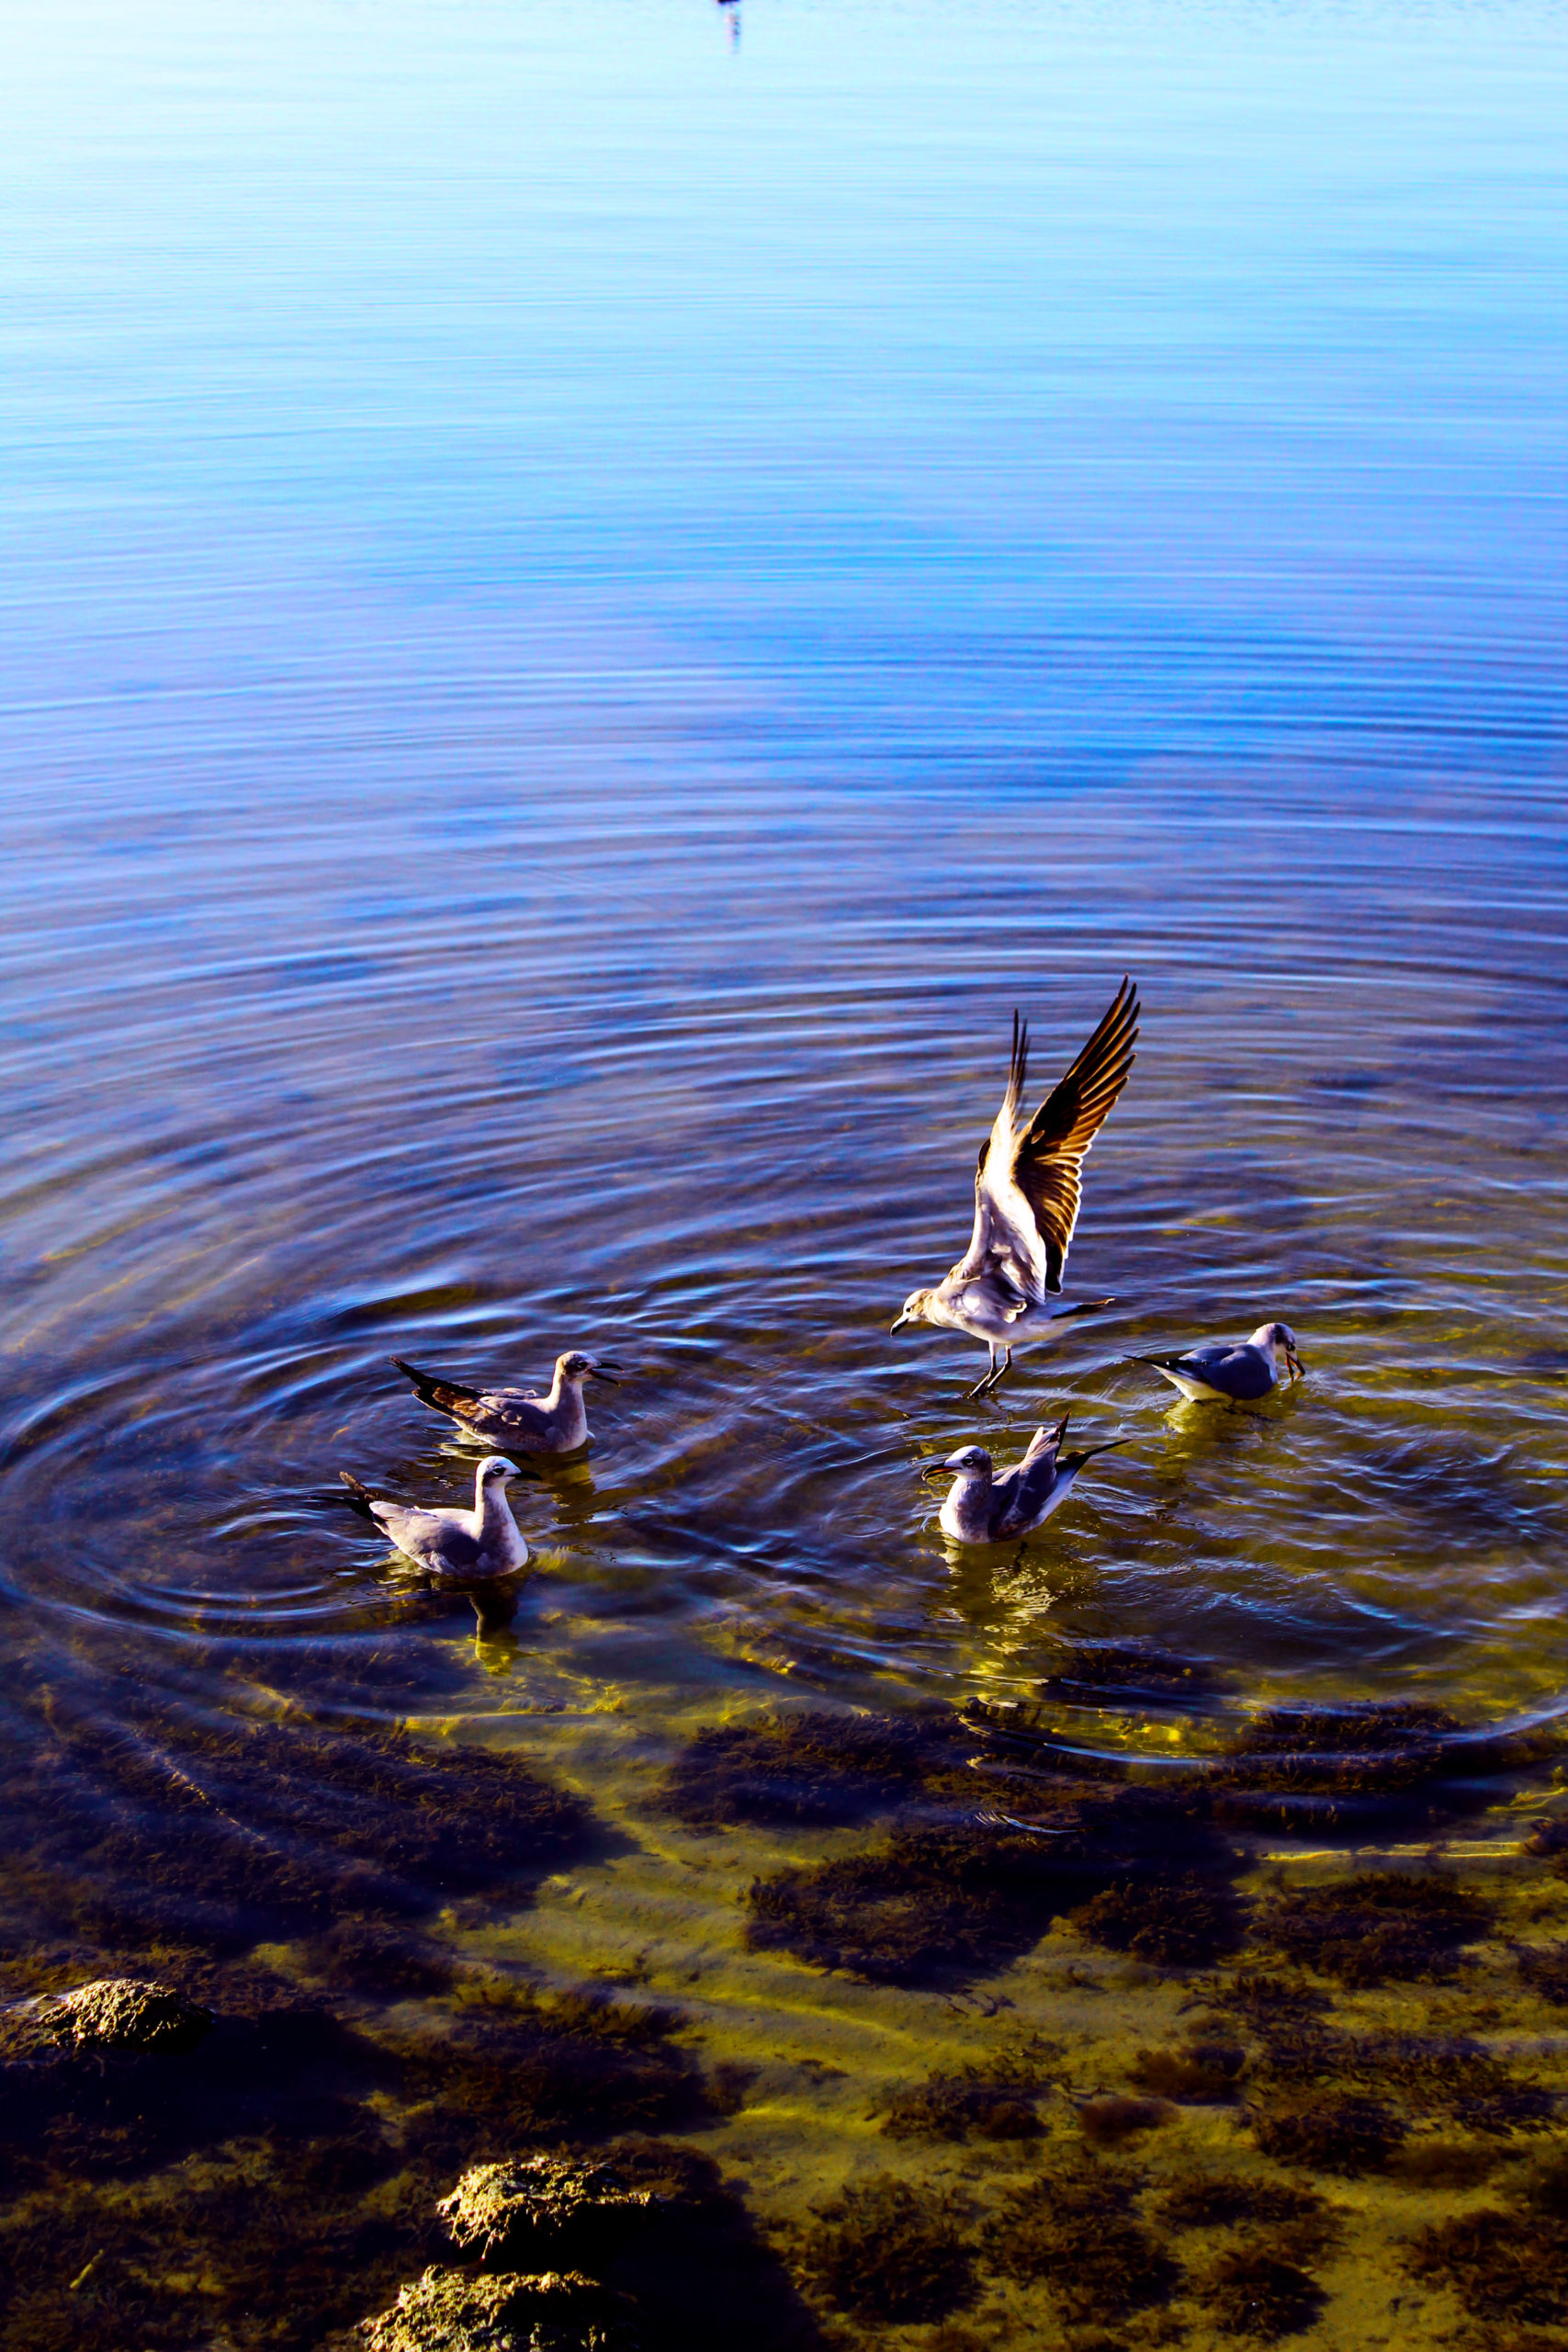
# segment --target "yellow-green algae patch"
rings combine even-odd
[[[834,2339],[962,2352],[967,2345],[1228,2345],[1252,2337],[1323,2347],[1501,2343],[1498,2311],[1476,2306],[1474,2282],[1421,2235],[1479,2209],[1524,2213],[1525,2185],[1563,2137],[1558,2101],[1568,2090],[1568,2033],[1518,1955],[1567,1959],[1568,1909],[1529,1842],[1541,1799],[1512,1790],[1447,1847],[1404,1838],[1343,1850],[1276,1845],[1233,1881],[1248,1922],[1241,1949],[1200,1969],[1141,1962],[1059,1917],[1010,1965],[941,1991],[864,1981],[748,1944],[747,1895],[756,1881],[854,1853],[874,1830],[736,1821],[694,1830],[671,1819],[657,1756],[629,1757],[585,1730],[556,1768],[627,1836],[627,1852],[545,1888],[533,1914],[485,1937],[487,1952],[537,1971],[547,1982],[628,1981],[678,2004],[703,2064],[740,2087],[734,2111],[693,2135],[739,2181]],[[1151,2249],[1134,2305],[1118,2290],[1099,2312],[997,2256],[998,2231],[1051,2179],[1081,2181],[1086,2208],[1108,2165],[1117,2171],[1113,2202]],[[872,2282],[846,2299],[824,2247],[863,2211],[889,2211],[894,2185],[908,2192],[900,2230],[908,2241],[924,2210],[940,2315],[897,2316]],[[1409,1909],[1438,1927],[1430,1947],[1387,1948],[1371,1971],[1325,1971],[1289,1949],[1265,1922],[1316,1901],[1334,1920],[1357,1902],[1395,1912],[1399,1880],[1420,1889]],[[1383,2108],[1391,2122],[1381,2156],[1349,2170],[1278,2162],[1263,2147],[1271,2113],[1359,2100]],[[1032,2123],[1014,2135],[888,2131],[888,2118],[944,2112],[986,2084],[1018,2090]],[[1098,2143],[1085,2119],[1114,2103],[1159,2110]],[[1281,2013],[1319,2036],[1315,2050],[1279,2028]],[[1202,2182],[1234,2186],[1202,2212]]]
[[[721,2244],[720,2286],[679,2341],[909,2346],[911,2352],[1283,2341],[1325,2347],[1567,2342],[1529,2269],[1488,2256],[1500,2229],[1554,2259],[1568,2041],[1554,1972],[1568,1962],[1568,1894],[1537,1796],[1510,1785],[1466,1819],[1428,1817],[1443,1743],[1429,1722],[1377,1716],[1392,1788],[1338,1747],[1265,1734],[1262,1774],[1243,1775],[1207,1725],[1183,1749],[1219,1759],[1207,1782],[1158,1783],[1135,1763],[1072,1757],[1051,1723],[981,1713],[834,1736],[821,1727],[706,1743],[693,1822],[670,1802],[685,1731],[712,1731],[698,1712],[650,1732],[646,1705],[491,1714],[478,1743],[427,1723],[409,1744],[424,1789],[505,1791],[509,1767],[557,1847],[500,1889],[468,1879],[448,1904],[429,1899],[437,1846],[416,1841],[418,1910],[400,1893],[323,1917],[316,1870],[295,1928],[186,1984],[218,2011],[208,2088],[186,2102],[141,2097],[128,2075],[34,2096],[11,2202],[0,2214],[17,2352],[184,2352],[195,2341],[314,2350],[453,2252],[432,2242],[435,2205],[468,2165],[573,2144],[618,2151],[633,2169],[695,2165],[684,2268]],[[756,1888],[899,1853],[902,1835],[1043,1854],[1038,1908],[995,1951],[923,1957],[915,1971],[834,1967],[755,1936]],[[88,1952],[80,1927],[73,1942],[12,1953],[14,1986],[52,1992]],[[638,2326],[649,2352],[675,2340],[670,2280],[637,2273]],[[786,1778],[710,1804],[715,1753]],[[1226,1931],[1182,1949],[1182,1902],[1222,1904]],[[872,1799],[829,1783],[870,1759],[882,1779]],[[181,1984],[178,1945],[163,1943],[157,1973]],[[1383,1838],[1344,1836],[1382,1811]]]

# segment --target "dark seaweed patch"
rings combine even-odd
[[[1271,2179],[1225,2173],[1192,2174],[1173,2180],[1149,2205],[1150,2217],[1163,2228],[1173,2231],[1247,2229],[1270,2231],[1277,2250],[1280,2242],[1289,2243],[1292,2259],[1301,2264],[1319,2256],[1337,2241],[1343,2227],[1332,2208],[1316,2191]]]
[[[1522,1948],[1517,1955],[1520,1979],[1534,1995],[1554,2007],[1568,2007],[1568,1946]]]
[[[847,1823],[907,1804],[919,1796],[931,1781],[961,1770],[968,1745],[953,1719],[857,1715],[816,1712],[713,1728],[699,1734],[672,1765],[660,1796],[664,1808],[692,1826],[707,1826],[738,1821],[819,1826]]]
[[[892,2095],[881,2108],[883,2134],[894,2138],[945,2142],[1019,2140],[1037,2136],[1042,2129],[1034,2102],[1051,2086],[1053,2066],[1061,2054],[1060,2045],[1036,2036],[1019,2050],[954,2072],[932,2074],[922,2085]]]
[[[1152,2096],[1185,2103],[1215,2103],[1233,2100],[1247,2064],[1246,2052],[1235,2044],[1202,2041],[1180,2049],[1140,2050],[1130,2071],[1134,2086]]]
[[[1138,1702],[1157,1705],[1199,1705],[1211,1701],[1217,1687],[1213,1669],[1201,1661],[1185,1659],[1132,1643],[1079,1644],[1063,1645],[1058,1661],[1040,1687],[1043,1695],[1078,1702],[1110,1697],[1123,1703]]]
[[[1323,2309],[1326,2299],[1317,2285],[1299,2266],[1272,2250],[1248,2245],[1227,2250],[1190,2278],[1189,2290],[1222,2334],[1271,2343],[1311,2327]]]
[[[277,1933],[328,1933],[342,1921],[410,1917],[468,1893],[525,1902],[541,1872],[591,1849],[592,1818],[581,1802],[551,1787],[518,1757],[473,1747],[417,1742],[394,1730],[122,1710],[118,1723],[85,1719],[57,1706],[47,1709],[35,1751],[6,1792],[14,1885],[55,1928],[128,1949],[174,1936],[231,1952]]]
[[[491,2000],[470,1996],[450,2033],[389,2040],[401,2065],[400,2090],[414,2106],[403,2127],[403,2145],[432,2164],[455,2171],[473,2163],[496,2161],[542,2141],[588,2140],[618,2132],[650,2132],[699,2123],[709,2114],[695,2061],[667,2040],[674,2020],[669,2012],[575,1994],[544,2000],[524,1986],[495,1986]]]
[[[1353,2177],[1382,2169],[1406,2134],[1405,2121],[1384,2104],[1362,2098],[1323,2098],[1303,2106],[1258,2113],[1253,2120],[1254,2135],[1261,2151],[1277,2161],[1306,2169]]]
[[[1230,1753],[1156,1782],[1121,1760],[1073,1746],[1045,1708],[973,1702],[962,1712],[960,1735],[928,1722],[895,1731],[874,1720],[820,1716],[713,1734],[689,1750],[671,1784],[688,1817],[844,1818],[881,1807],[898,1815],[884,1847],[756,1882],[750,1894],[750,1942],[888,1984],[942,1983],[1009,1964],[1066,1911],[1092,1939],[1160,1967],[1201,1967],[1240,1947],[1247,1917],[1234,1883],[1246,1862],[1228,1825],[1332,1826],[1432,1817],[1475,1802],[1483,1777],[1514,1757],[1508,1741],[1474,1739],[1443,1711],[1419,1705],[1269,1712],[1240,1727]],[[1452,1973],[1459,1949],[1488,1929],[1493,1911],[1481,1897],[1437,1877],[1385,1871],[1328,1889],[1303,1890],[1269,1907],[1263,1934],[1292,1957],[1348,1983]]]
[[[910,1984],[1002,1968],[1032,1947],[1079,1894],[1081,1883],[1062,1877],[1048,1842],[1025,1836],[956,1830],[901,1830],[881,1848],[814,1867],[788,1871],[751,1885],[747,1938],[750,1948],[784,1950],[823,1969],[841,1969],[873,1982]]]
[[[1086,2140],[1095,2146],[1113,2148],[1146,2132],[1161,2128],[1174,2120],[1178,2109],[1166,2100],[1113,2094],[1100,2094],[1077,2101],[1076,2109],[1078,2123]]]
[[[1444,1981],[1458,1973],[1460,1948],[1486,1935],[1494,1925],[1494,1907],[1481,1896],[1441,1873],[1365,1872],[1335,1883],[1303,1888],[1265,1907],[1257,1922],[1258,1938],[1296,1961],[1350,1986],[1364,1987],[1397,1980]]]
[[[678,2150],[649,2153],[642,2127],[707,2120],[696,2064],[670,2044],[670,2014],[578,1995],[549,2000],[502,1984],[468,1985],[444,2030],[375,2041],[308,2008],[220,2019],[197,2049],[117,2059],[54,2046],[48,2055],[0,2066],[0,2134],[12,2158],[15,2186],[48,2189],[0,2219],[0,2339],[14,2352],[182,2352],[209,2340],[302,2352],[392,2298],[431,2256],[434,2203],[468,2162],[564,2141],[612,2143],[616,2166],[636,2181],[684,2182],[682,2215],[665,2214],[643,2269],[611,2282],[637,2289],[643,2352],[689,2345],[693,2312],[724,2342],[740,2330],[775,2346],[811,2338],[778,2266],[703,2160]],[[199,2149],[207,2160],[186,2181],[136,2177]],[[170,2276],[201,2279],[199,2290],[158,2285]]]
[[[1185,1967],[1207,1964],[1223,1953],[1235,1950],[1242,1939],[1244,1915],[1232,1889],[1222,1882],[1203,1881],[1191,1874],[1179,1880],[1122,1881],[1105,1889],[1072,1915],[1072,1924],[1090,1940],[1159,1965]]]
[[[1413,2127],[1440,2120],[1473,2132],[1501,2136],[1543,2129],[1555,2115],[1555,2100],[1535,2084],[1514,2077],[1491,2053],[1463,2038],[1348,2034],[1314,2017],[1285,2013],[1261,2022],[1263,2046],[1254,2064],[1260,2085],[1286,2095],[1286,2103],[1254,2119],[1259,2146],[1283,2160],[1347,2174],[1382,2168]]]
[[[1462,1784],[1481,1772],[1503,1769],[1504,1742],[1472,1742],[1462,1750],[1455,1745],[1464,1726],[1445,1710],[1417,1702],[1359,1707],[1267,1711],[1251,1719],[1236,1733],[1227,1755],[1212,1768],[1211,1781],[1220,1816],[1239,1826],[1292,1831],[1413,1827],[1476,1801]]]
[[[997,1721],[972,1708],[964,1722],[981,1750],[963,1767],[927,1777],[911,1819],[894,1828],[886,1845],[754,1883],[748,1934],[753,1948],[784,1949],[811,1962],[888,1984],[943,1983],[1008,1965],[1046,1932],[1054,1918],[1086,1904],[1118,1879],[1125,1883],[1121,1903],[1110,1906],[1110,1932],[1124,1918],[1129,1949],[1212,1955],[1239,1935],[1239,1914],[1226,1884],[1242,1860],[1207,1820],[1207,1796],[1200,1781],[1157,1789],[1133,1782],[1101,1758],[1067,1758],[999,1709]]]
[[[827,2204],[815,2208],[816,2226],[802,2235],[798,2267],[813,2289],[835,2309],[886,2322],[936,2321],[971,2300],[974,2294],[973,2251],[964,2235],[962,2213],[951,2196],[917,2189],[886,2173],[851,2187]]]
[[[1471,2316],[1488,2322],[1555,2328],[1568,2323],[1568,2218],[1493,2207],[1467,2213],[1419,2231],[1404,2258],[1414,2276],[1450,2287]]]
[[[338,2135],[357,2126],[362,2100],[394,2081],[396,2070],[378,2045],[316,2009],[288,2006],[246,2018],[221,2018],[196,2049],[115,2057],[68,2049],[11,2056],[0,2064],[0,2141],[7,2186],[39,2186],[60,2173],[85,2178],[135,2175],[198,2148],[236,2138],[280,2132],[296,2138]]]
[[[1532,2082],[1518,2080],[1489,2052],[1466,2039],[1405,2035],[1356,2036],[1339,2069],[1343,2077],[1364,2084],[1382,2097],[1402,2098],[1416,2118],[1440,2116],[1472,2132],[1497,2136],[1541,2128],[1555,2117],[1556,2100]]]
[[[1088,2156],[1076,2168],[1053,2167],[1006,2198],[986,2230],[984,2243],[988,2262],[1002,2275],[1026,2284],[1045,2286],[1061,2318],[1071,2324],[1112,2321],[1167,2301],[1177,2281],[1177,2270],[1132,2212],[1138,2177]]]
[[[1497,2146],[1430,2138],[1407,2141],[1386,2166],[1391,2175],[1412,2187],[1454,2190],[1472,2188],[1494,2173],[1505,2157]]]
[[[310,1973],[332,1984],[393,1997],[435,1996],[450,1990],[455,1977],[454,1966],[444,1951],[381,1922],[362,1918],[342,1919],[306,1945],[304,1957]]]

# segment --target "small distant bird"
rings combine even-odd
[[[424,1509],[375,1497],[363,1483],[347,1471],[339,1473],[355,1510],[377,1527],[400,1552],[440,1577],[463,1579],[497,1577],[521,1570],[528,1562],[528,1546],[512,1513],[506,1492],[507,1481],[520,1474],[517,1465],[503,1456],[491,1455],[477,1467],[474,1510],[450,1508]]]
[[[989,1452],[977,1445],[965,1446],[942,1462],[921,1465],[921,1477],[951,1472],[953,1481],[938,1517],[941,1527],[952,1539],[964,1544],[995,1544],[1027,1534],[1041,1526],[1064,1501],[1084,1464],[1095,1456],[1126,1442],[1118,1440],[1062,1453],[1069,1416],[1066,1413],[1054,1428],[1039,1428],[1021,1462],[997,1476]]]
[[[1125,978],[1110,1009],[1063,1079],[1021,1130],[1017,1114],[1027,1085],[1029,1037],[1015,1011],[1009,1084],[989,1136],[980,1149],[976,1174],[975,1223],[967,1252],[938,1285],[911,1292],[891,1329],[919,1320],[956,1329],[987,1343],[990,1367],[969,1396],[992,1389],[1010,1367],[1013,1347],[1039,1341],[1054,1321],[1113,1305],[1108,1297],[1055,1309],[1046,1301],[1062,1291],[1062,1278],[1080,1205],[1082,1161],[1118,1098],[1133,1066],[1140,1008],[1134,986]]]
[[[621,1368],[613,1361],[572,1350],[557,1358],[552,1385],[546,1396],[515,1388],[480,1389],[424,1372],[398,1358],[389,1360],[412,1383],[423,1402],[456,1419],[466,1431],[491,1443],[503,1444],[536,1456],[563,1455],[577,1452],[591,1437],[582,1389],[590,1377],[617,1385],[615,1375]]]
[[[1259,1327],[1244,1344],[1211,1343],[1185,1351],[1161,1355],[1140,1355],[1128,1359],[1155,1369],[1191,1401],[1251,1402],[1265,1396],[1276,1385],[1279,1378],[1277,1353],[1282,1353],[1292,1379],[1301,1376],[1303,1369],[1293,1331],[1282,1322],[1272,1321]]]

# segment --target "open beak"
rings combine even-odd
[[[619,1385],[615,1373],[606,1368],[605,1363],[599,1363],[590,1367],[590,1375],[609,1385]],[[619,1371],[620,1367],[616,1365],[615,1372]]]
[[[1286,1352],[1287,1363],[1293,1379],[1303,1377],[1303,1364],[1298,1353],[1294,1350],[1287,1349]]]
[[[948,1473],[948,1465],[945,1462],[938,1461],[933,1459],[921,1464],[917,1474],[919,1478],[923,1479]]]

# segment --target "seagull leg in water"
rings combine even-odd
[[[992,1393],[1012,1367],[1012,1349],[1010,1345],[1006,1347],[1003,1362],[998,1363],[996,1343],[988,1343],[990,1350],[990,1364],[987,1372],[967,1395],[971,1398]]]
[[[1081,1170],[1085,1156],[1127,1081],[1138,1032],[1139,999],[1126,978],[1094,1034],[1054,1091],[1021,1127],[1019,1110],[1027,1083],[1029,1034],[1016,1013],[1008,1088],[989,1136],[981,1148],[975,1182],[975,1220],[968,1250],[937,1285],[911,1292],[891,1329],[921,1321],[963,1332],[988,1345],[988,1373],[969,1396],[985,1394],[1006,1374],[1014,1347],[1043,1340],[1064,1316],[1113,1304],[1108,1298],[1065,1309],[1055,1306],[1081,1202]]]

